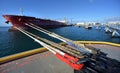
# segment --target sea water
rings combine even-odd
[[[10,32],[7,30],[11,27],[0,27],[0,57],[4,57],[10,55],[22,52],[34,49],[42,47],[42,46],[37,43],[27,36],[22,33],[18,31],[14,31]],[[120,38],[111,38],[111,34],[106,34],[104,30],[104,28],[102,28],[98,30],[97,31],[95,27],[94,27],[91,29],[86,29],[82,27],[78,28],[80,27],[72,26],[68,26],[70,27],[63,27],[52,29],[46,29],[52,32],[56,33],[66,38],[68,38],[72,40],[88,41],[105,41],[109,42],[118,43],[120,44]],[[31,32],[37,35],[39,35],[39,36],[47,39],[53,41],[57,43],[58,43],[62,42],[54,38],[48,36],[48,35],[41,33],[43,32],[39,32],[36,30],[28,30]]]

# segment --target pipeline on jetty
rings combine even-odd
[[[105,53],[100,51],[99,49],[86,47],[84,44],[80,44],[80,42],[78,45],[78,43],[71,40],[63,37],[59,35],[52,32],[50,32],[31,23],[27,23],[24,25],[26,25],[32,28],[42,32],[50,36],[58,39],[64,42],[70,46],[72,47],[70,48],[69,48],[65,46],[60,45],[56,43],[40,37],[40,36],[35,35],[29,32],[18,27],[14,27],[17,29],[21,32],[23,33],[34,40],[35,41],[47,49],[51,52],[57,57],[64,62],[70,66],[75,70],[75,73],[83,71],[84,73],[84,70],[91,72],[97,73],[102,72],[100,73],[106,72],[111,73],[113,71],[115,72],[120,71],[120,67],[118,66],[120,64],[118,61],[111,59],[107,57],[107,53],[106,55]],[[118,65],[114,65],[111,65],[112,62],[114,64],[115,61]],[[112,67],[114,66],[114,68]]]
[[[99,50],[101,49],[91,48],[83,44],[82,42],[80,43],[74,41],[63,37],[59,35],[52,32],[46,30],[35,25],[31,23],[26,23],[25,25],[42,32],[50,36],[60,40],[64,42],[68,45],[71,47],[69,47],[62,45],[56,43],[41,37],[31,33],[27,31],[22,29],[19,27],[14,27],[18,30],[32,39],[36,42],[44,47],[51,52],[58,58],[62,61],[69,65],[69,66],[73,68],[75,73],[91,72],[94,73],[109,73],[116,72],[120,71],[120,62],[118,62],[118,61],[107,57],[107,54],[101,51]]]
[[[79,50],[83,53],[87,53],[92,52],[92,51],[88,49],[88,48],[83,45],[85,44],[79,44],[69,39],[63,37],[59,35],[52,32],[46,30],[31,23],[27,23],[24,25],[26,25],[32,28],[44,33],[50,36],[58,39],[62,41],[63,42],[64,42],[73,47],[74,47]]]

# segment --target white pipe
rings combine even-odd
[[[17,29],[26,35],[31,38],[35,41],[40,44],[46,48],[54,54],[56,54],[57,51],[58,53],[64,56],[65,54],[65,53],[61,51],[50,46],[44,43],[37,39],[26,33],[20,29],[16,27]],[[51,49],[52,49],[52,50],[51,51]],[[53,52],[53,50],[54,50],[54,51]],[[55,52],[55,51],[56,51],[56,52]]]
[[[61,51],[50,46],[36,39],[35,41],[43,45],[44,46],[49,48],[55,51],[64,56],[65,54],[65,53]]]
[[[49,35],[50,36],[51,36],[60,40],[64,42],[66,42],[66,41],[60,38],[58,37],[60,36],[54,33],[49,34],[51,33],[46,33],[46,32],[37,28],[27,24],[24,24],[31,27],[37,30]]]
[[[39,27],[40,29],[37,28],[37,27],[34,27],[26,23],[25,25],[26,25],[35,29],[49,35],[50,36],[51,36],[60,40],[66,43],[69,43],[65,40],[63,40],[65,39],[60,36],[54,33],[48,33],[50,32],[46,33],[48,32],[42,28]],[[83,51],[90,52],[90,51],[86,49],[87,50],[83,49],[82,48]],[[76,43],[75,45],[77,46]],[[41,31],[40,28],[41,29],[42,29]],[[45,31],[46,31],[46,32],[45,33]],[[74,44],[74,43],[73,42],[73,44]],[[80,47],[80,46],[79,45],[79,47]],[[79,48],[79,50],[80,50],[80,49]]]
[[[31,38],[35,41],[40,44],[46,48],[54,54],[56,54],[56,52],[48,48],[50,47],[46,46],[48,45],[44,43],[35,38],[30,35],[26,33],[20,29],[16,27],[14,27],[26,35]]]
[[[30,25],[29,25],[26,23],[25,25],[29,26],[37,30],[49,35],[49,34],[42,30],[36,28]]]

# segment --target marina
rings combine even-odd
[[[120,25],[119,25],[113,24],[115,25],[106,25],[105,30],[106,33],[111,33],[112,35],[110,36],[115,37],[120,37],[120,28],[119,30],[120,26]]]

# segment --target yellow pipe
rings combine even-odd
[[[77,43],[86,44],[102,44],[105,45],[103,44],[108,45],[119,47],[120,47],[120,44],[119,44],[108,42],[96,41],[76,41]]]
[[[36,49],[24,52],[12,55],[0,58],[0,64],[13,60],[20,58],[21,58],[32,55],[38,53],[44,52],[48,50],[44,48],[39,48],[37,49]]]

